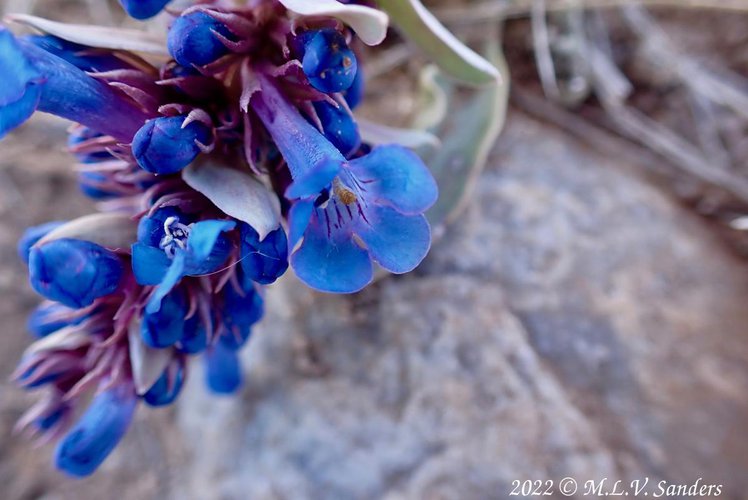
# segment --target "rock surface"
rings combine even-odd
[[[690,484],[697,480],[724,485],[722,498],[743,498],[748,487],[748,267],[731,255],[705,224],[615,159],[605,158],[555,130],[514,111],[467,212],[414,275],[386,279],[356,297],[323,296],[303,289],[290,277],[268,290],[269,313],[245,352],[247,385],[236,399],[215,398],[205,393],[197,364],[179,405],[168,411],[141,411],[126,441],[94,478],[79,482],[61,478],[50,469],[49,449],[33,450],[8,430],[30,399],[3,382],[0,398],[0,480],[6,487],[2,498],[116,498],[285,499],[508,499],[513,480],[575,478],[580,481],[648,478]],[[18,292],[22,272],[12,256],[12,241],[29,221],[2,215],[2,311],[9,319],[3,328],[0,376],[9,373],[24,343],[20,312],[34,304],[27,287]],[[26,193],[49,181],[47,173],[30,173],[31,159],[18,157],[1,169]],[[51,206],[71,209],[66,198],[49,200]]]

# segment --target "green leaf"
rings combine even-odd
[[[437,235],[442,232],[445,225],[455,219],[471,195],[478,177],[485,166],[491,148],[494,144],[503,126],[506,115],[508,96],[508,85],[501,82],[495,82],[490,86],[478,89],[467,99],[455,91],[453,83],[443,76],[435,80],[449,101],[449,112],[445,121],[438,129],[436,135],[442,139],[442,147],[432,151],[422,151],[421,155],[437,180],[440,194],[437,202],[426,215],[432,224]],[[492,59],[503,69],[506,65],[496,45]]]
[[[378,5],[389,14],[393,22],[405,36],[417,46],[449,75],[465,83],[478,86],[489,85],[494,85],[502,79],[501,74],[497,68],[484,58],[465,45],[452,34],[421,4],[420,0],[378,0]]]

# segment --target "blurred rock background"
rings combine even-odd
[[[569,109],[544,97],[534,67],[529,21],[524,18],[507,23],[504,39],[514,90],[507,123],[464,213],[436,245],[425,263],[411,276],[387,278],[354,297],[319,295],[299,286],[290,274],[268,290],[268,313],[245,352],[247,385],[235,399],[207,395],[196,363],[187,389],[175,406],[166,410],[141,409],[124,442],[94,477],[79,482],[62,477],[51,468],[51,446],[38,449],[11,433],[15,421],[35,397],[16,390],[7,378],[29,340],[24,328],[25,316],[37,302],[15,253],[15,242],[27,225],[84,214],[92,208],[79,193],[64,149],[65,125],[45,118],[35,119],[0,143],[0,435],[0,499],[198,498],[206,499],[506,499],[515,479],[650,480],[690,484],[697,481],[724,485],[722,498],[748,499],[748,274],[741,237],[723,223],[745,212],[739,197],[680,170],[673,157],[621,134],[595,96]],[[694,57],[748,76],[748,15],[671,9],[656,12],[659,25]],[[418,59],[396,68],[396,77],[374,79],[369,90],[383,112],[400,121],[406,97]],[[633,103],[662,123],[682,126],[683,107],[666,104],[672,96],[659,85],[637,85]],[[745,124],[716,115],[719,130],[745,146]],[[748,167],[739,147],[724,147],[736,162],[733,173]],[[74,15],[85,15],[76,2],[46,2],[67,7]],[[462,7],[461,2],[440,2],[442,8]]]

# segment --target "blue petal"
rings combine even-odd
[[[338,174],[341,168],[342,163],[333,159],[328,159],[320,162],[311,169],[295,180],[287,189],[284,196],[289,199],[300,199],[319,195],[322,190],[329,189],[333,180]]]
[[[236,227],[235,221],[204,220],[194,224],[190,231],[190,235],[188,239],[188,248],[191,254],[197,259],[205,259],[210,256],[222,232],[230,231]]]
[[[164,348],[173,345],[183,338],[185,330],[185,317],[189,311],[185,294],[178,289],[158,300],[159,309],[149,311],[152,300],[146,308],[141,324],[141,337],[148,346],[155,348]]]
[[[303,235],[309,225],[314,208],[314,201],[297,201],[292,206],[288,214],[289,228],[289,247],[292,251]]]
[[[367,218],[370,224],[362,220],[358,221],[355,232],[365,244],[372,258],[389,271],[399,274],[411,271],[421,262],[428,252],[431,243],[430,228],[428,223],[423,215],[408,216],[402,214],[388,207],[378,206],[367,212]]]
[[[191,229],[187,244],[186,258],[184,275],[197,276],[211,273],[217,270],[224,264],[232,249],[232,242],[221,233],[234,229],[237,224],[233,221],[206,220],[194,224]]]
[[[55,460],[57,468],[72,476],[83,477],[92,474],[113,450],[124,435],[131,421],[136,405],[137,399],[131,386],[117,386],[96,396],[89,407],[79,420],[57,446]]]
[[[242,378],[241,365],[238,356],[236,352],[224,346],[219,342],[204,354],[206,383],[211,391],[218,394],[231,394],[237,391],[242,385]]]
[[[16,101],[4,105],[0,105],[0,139],[4,136],[11,130],[19,126],[27,120],[37,109],[41,96],[41,86],[37,85],[31,85],[23,95]]]
[[[138,284],[143,285],[156,285],[162,282],[168,270],[171,265],[171,261],[163,250],[141,243],[137,243],[131,246],[132,254],[132,266],[134,275]]]
[[[118,289],[124,271],[122,263],[117,255],[104,247],[88,241],[69,239],[58,239],[33,248],[29,255],[29,269],[30,281],[34,289],[46,298],[74,308],[81,308],[92,304],[96,299],[112,293]]]
[[[404,147],[395,145],[387,145],[374,148],[368,155],[351,161],[350,169],[366,191],[367,200],[375,203],[388,205],[405,214],[419,214],[431,207],[438,197],[438,190],[435,180],[428,169],[417,155]]]
[[[27,228],[17,244],[17,251],[19,256],[24,262],[28,264],[30,248],[50,232],[64,223],[64,221],[54,221]]]
[[[41,83],[43,79],[41,72],[28,60],[17,40],[6,28],[0,27],[0,75],[3,75],[3,84],[0,88],[0,107],[19,101],[32,83]]]
[[[185,266],[186,252],[178,251],[162,280],[154,292],[146,306],[146,312],[150,314],[157,313],[161,307],[162,300],[166,297],[185,275],[184,270]]]
[[[341,232],[332,232],[329,238],[319,221],[315,218],[306,230],[302,244],[299,248],[291,257],[291,264],[298,277],[309,286],[320,291],[336,293],[349,293],[358,291],[365,287],[372,279],[372,265],[367,252],[355,244],[349,235]]]

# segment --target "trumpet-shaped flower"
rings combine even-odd
[[[129,142],[148,117],[141,109],[120,92],[87,74],[82,70],[27,40],[17,39],[6,29],[0,27],[0,74],[4,75],[3,84],[0,88],[0,137],[27,120],[35,110],[46,112],[84,124],[100,132]]]
[[[159,310],[161,301],[177,284],[185,276],[198,276],[215,272],[225,262],[232,248],[232,242],[222,233],[234,229],[236,222],[221,220],[206,220],[194,222],[192,218],[172,207],[158,209],[154,215],[141,219],[138,230],[138,242],[132,246],[132,261],[134,276],[140,285],[158,285],[146,311],[155,312]]]
[[[367,155],[349,161],[293,108],[270,80],[262,81],[262,92],[251,102],[287,162],[294,181],[286,192],[286,197],[294,202],[289,214],[290,247],[294,248],[302,240],[291,256],[291,264],[299,277],[311,287],[328,292],[347,293],[359,290],[370,282],[373,276],[372,259],[393,273],[405,273],[415,268],[425,256],[430,246],[430,228],[423,214],[436,200],[437,188],[433,177],[417,155],[400,146],[393,145],[377,147]]]

